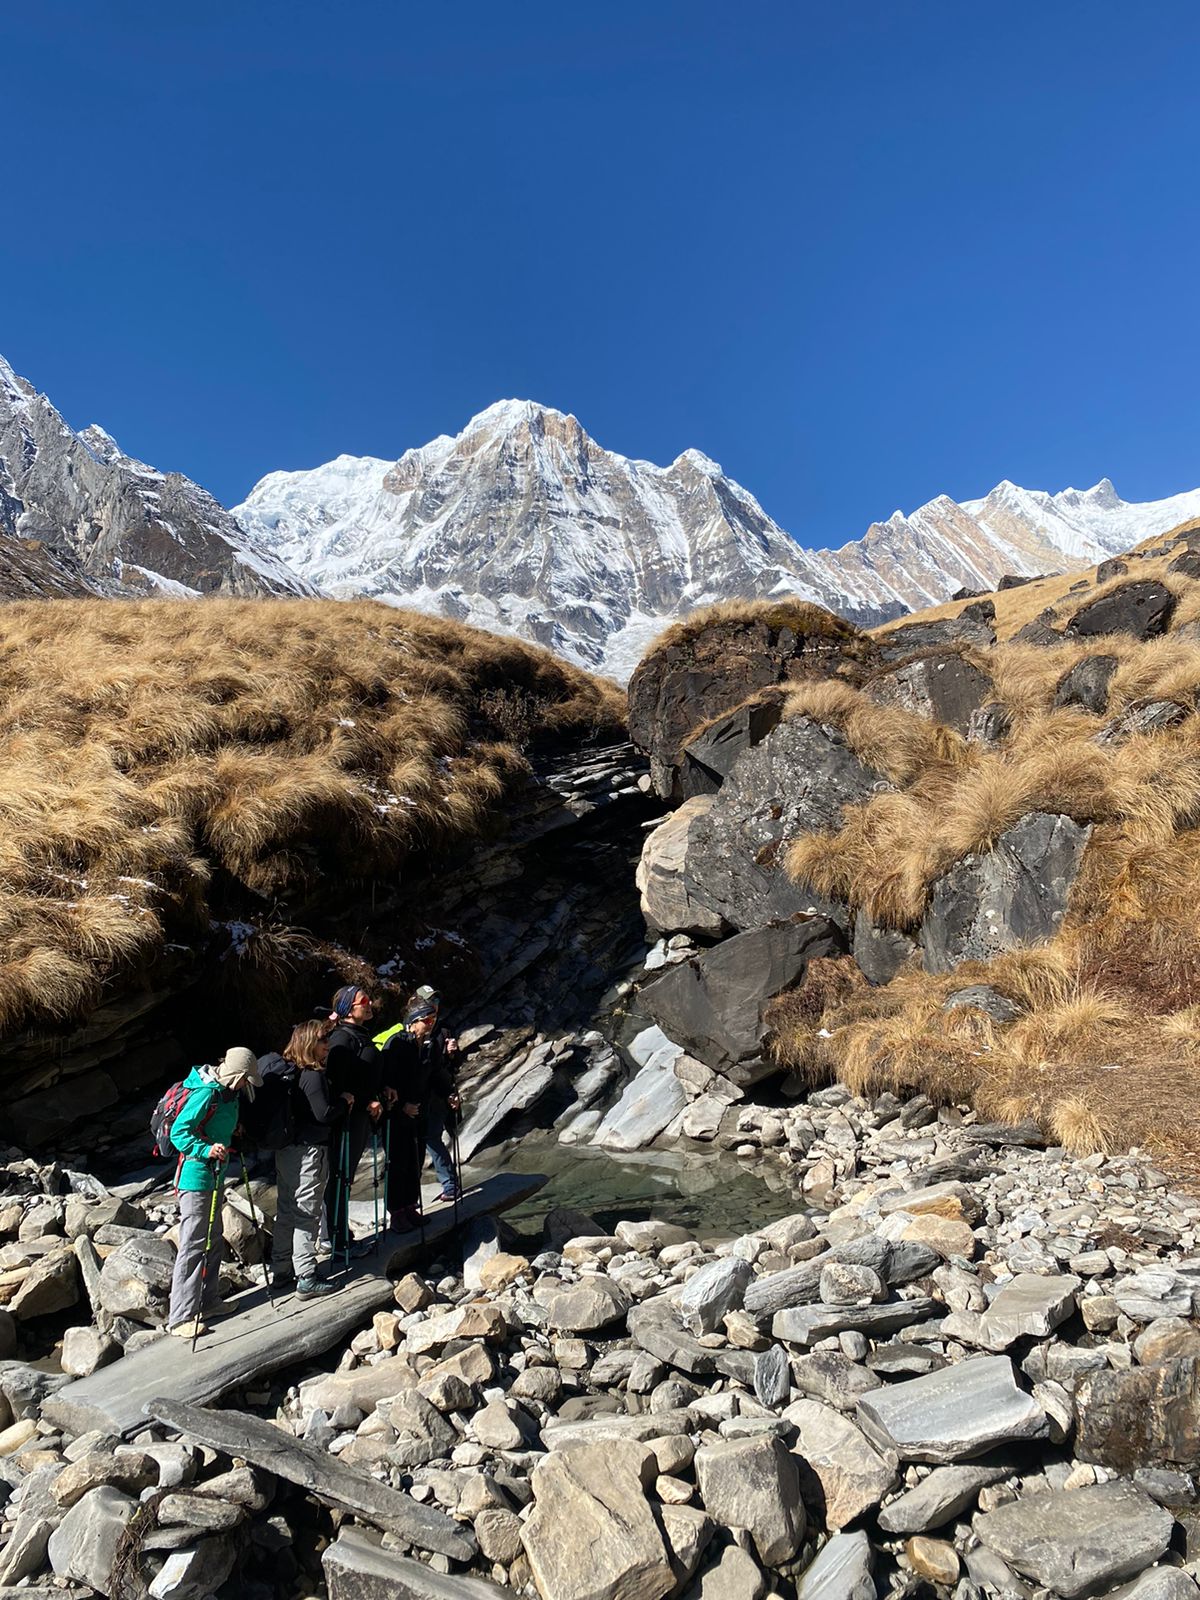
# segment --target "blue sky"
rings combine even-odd
[[[1195,112],[1200,6],[1015,0],[1003,6],[870,0],[851,5],[673,0],[597,6],[385,3],[48,0],[0,11],[6,219],[0,250],[0,350],[78,425],[99,420],[134,454],[194,476],[231,504],[266,470],[313,465],[343,451],[393,457],[508,395],[572,410],[603,445],[660,462],[693,445],[716,457],[804,544],[838,543],[940,491],[969,498],[1003,478],[1050,489],[1111,476],[1125,498],[1151,498],[1200,485],[1198,343],[1200,121]]]

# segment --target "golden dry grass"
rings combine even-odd
[[[862,635],[853,624],[818,605],[796,598],[776,599],[731,599],[696,608],[656,637],[646,654],[650,656],[668,648],[686,643],[722,625],[759,623],[775,630],[790,629],[797,634],[851,647]]]
[[[484,828],[498,801],[529,770],[521,745],[616,733],[624,722],[622,692],[536,647],[458,624],[367,602],[203,600],[14,602],[0,609],[0,1038],[28,1026],[77,1017],[123,973],[153,959],[170,928],[205,926],[209,880],[216,874],[265,905],[339,879],[365,879],[393,872],[415,851],[437,850]],[[272,960],[287,957],[277,939]]]
[[[916,931],[935,880],[963,856],[986,848],[1029,810],[1059,811],[1093,827],[1067,916],[1053,941],[933,976],[915,958],[885,987],[872,989],[824,974],[809,999],[786,995],[777,1005],[771,1046],[779,1062],[814,1080],[834,1073],[858,1093],[923,1091],[942,1101],[969,1100],[984,1118],[1036,1118],[1053,1138],[1078,1154],[1140,1146],[1200,1171],[1200,716],[1190,715],[1174,728],[1101,744],[1095,737],[1106,718],[1146,700],[1170,699],[1194,711],[1200,691],[1200,645],[1170,634],[1145,644],[1122,637],[1074,641],[1049,650],[1006,642],[970,657],[989,673],[1013,723],[999,746],[976,746],[895,707],[885,707],[843,682],[797,686],[784,710],[838,726],[855,752],[888,777],[894,788],[846,811],[837,830],[791,840],[785,860],[791,874],[869,914],[877,924]],[[1058,680],[1077,660],[1100,652],[1117,658],[1105,717],[1052,705]],[[943,1010],[948,995],[974,982],[991,985],[1022,1008],[1018,1021],[1000,1025],[975,1008]],[[1200,615],[1200,584],[1171,574],[1169,582],[1183,594],[1179,616]]]

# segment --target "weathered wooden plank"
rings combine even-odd
[[[326,1451],[297,1438],[274,1423],[240,1411],[210,1409],[159,1397],[146,1406],[147,1415],[195,1442],[247,1462],[300,1487],[328,1504],[349,1511],[378,1527],[422,1548],[459,1560],[469,1560],[477,1549],[471,1529],[436,1509],[421,1504]]]
[[[203,1405],[255,1378],[318,1355],[368,1322],[373,1312],[391,1302],[393,1277],[422,1259],[422,1240],[414,1233],[397,1245],[395,1235],[385,1236],[378,1257],[355,1263],[339,1280],[338,1293],[303,1302],[291,1294],[279,1298],[274,1309],[262,1289],[245,1294],[246,1309],[225,1316],[199,1341],[194,1354],[186,1343],[168,1336],[65,1386],[43,1404],[43,1414],[56,1425],[76,1434],[95,1429],[127,1436],[145,1426],[144,1405],[159,1396]],[[506,1210],[538,1190],[547,1181],[539,1175],[500,1173],[468,1190],[458,1208],[459,1222]],[[425,1234],[426,1253],[454,1232],[454,1210],[449,1204],[436,1208],[427,1219]]]

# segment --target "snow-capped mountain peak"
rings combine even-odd
[[[1002,481],[983,499],[961,503],[941,494],[909,514],[898,510],[837,550],[807,551],[776,525],[756,499],[702,452],[687,448],[666,467],[606,450],[588,435],[574,415],[528,400],[506,398],[473,416],[462,431],[407,451],[395,462],[343,457],[307,472],[271,474],[260,482],[234,514],[285,562],[334,595],[362,594],[442,612],[538,640],[589,666],[624,675],[664,622],[698,604],[734,595],[797,595],[829,606],[866,625],[947,598],[959,588],[990,589],[1007,572],[1025,575],[1089,564],[1200,512],[1200,492],[1135,507],[1120,500],[1110,482],[1054,495]]]
[[[38,541],[57,554],[54,592],[201,594],[215,591],[247,595],[313,592],[309,584],[291,572],[236,521],[209,493],[178,473],[164,473],[126,454],[106,430],[94,424],[76,434],[49,401],[0,358],[0,535]]]

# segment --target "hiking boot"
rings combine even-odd
[[[443,1187],[441,1191],[441,1199],[446,1202],[454,1203],[462,1200],[463,1196],[463,1192],[460,1185],[451,1184]]]
[[[295,1290],[297,1298],[303,1300],[323,1296],[334,1292],[333,1286],[316,1278],[300,1278],[296,1283]]]
[[[389,1224],[390,1230],[399,1233],[411,1232],[421,1227],[421,1216],[415,1207],[404,1207],[390,1213]]]
[[[189,1340],[209,1331],[206,1323],[198,1319],[192,1319],[172,1326],[167,1330],[170,1335]]]

